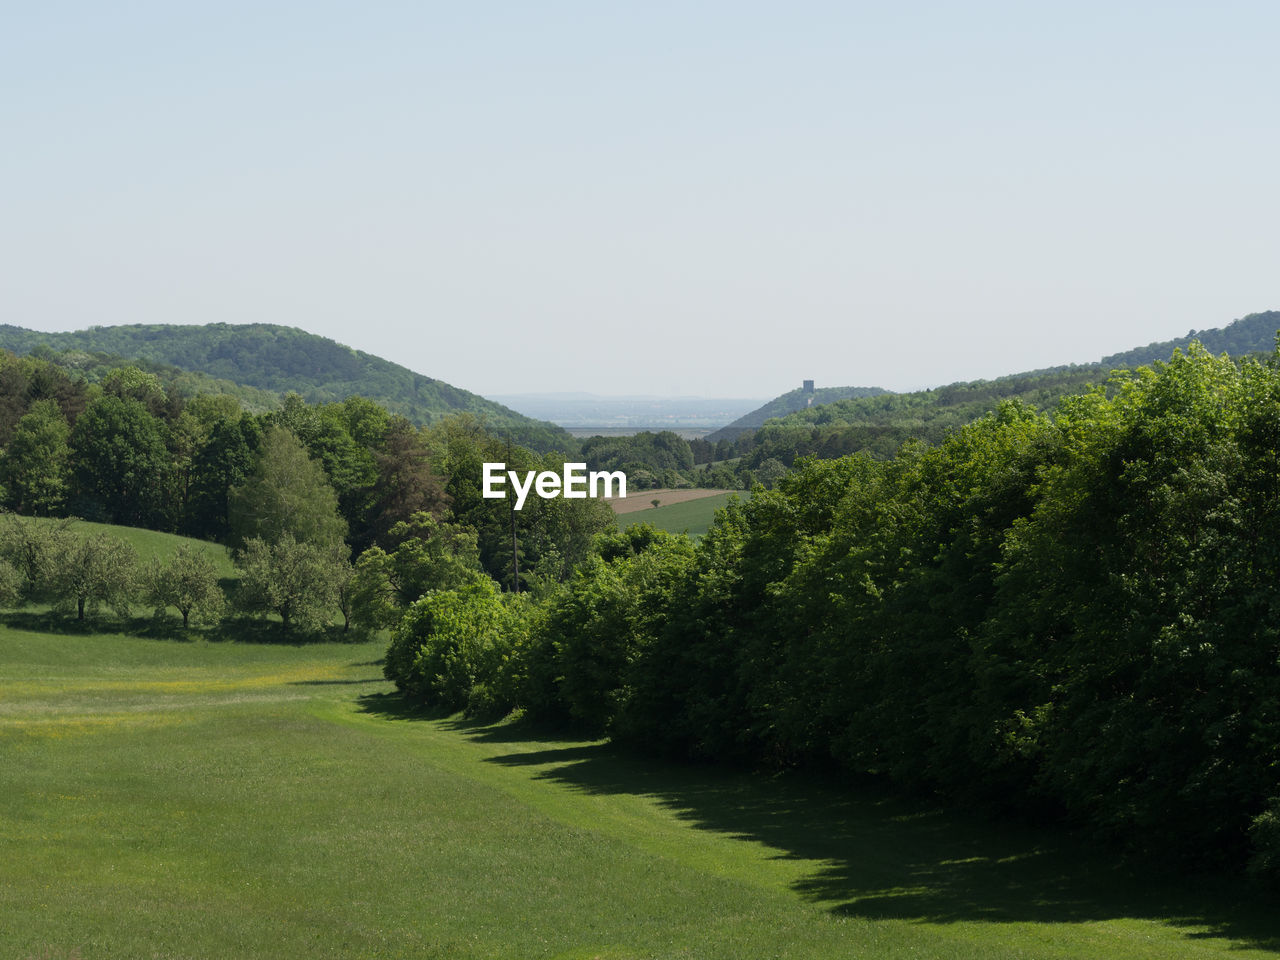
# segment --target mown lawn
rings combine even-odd
[[[631,758],[601,743],[554,740],[512,724],[481,726],[408,712],[380,676],[381,644],[286,645],[150,639],[113,635],[53,635],[4,627],[0,629],[0,958],[593,957],[1153,958],[1274,956],[1280,925],[1236,890],[1206,882],[1171,882],[1117,868],[1106,858],[1033,830],[998,827],[881,796],[787,777],[761,777]]]

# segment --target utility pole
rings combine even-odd
[[[516,521],[515,498],[508,496],[507,498],[510,505],[510,510],[512,545],[513,590],[517,595],[520,591],[518,559],[518,547]],[[507,458],[508,470],[511,460],[511,443],[510,436],[508,436],[507,445]]]

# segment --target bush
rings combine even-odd
[[[384,674],[402,693],[425,704],[455,710],[466,708],[475,698],[474,707],[492,715],[514,707],[513,654],[523,645],[525,605],[516,597],[503,598],[490,578],[477,575],[457,589],[432,591],[413,603],[395,628],[384,666]]]
[[[1253,848],[1253,853],[1248,866],[1249,873],[1272,886],[1280,886],[1280,798],[1274,798],[1267,809],[1255,818],[1250,829],[1250,838]]]

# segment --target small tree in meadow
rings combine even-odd
[[[217,569],[205,551],[183,544],[169,560],[154,559],[146,570],[145,581],[148,599],[154,605],[157,616],[162,616],[168,607],[174,607],[182,617],[184,629],[188,628],[193,615],[197,623],[215,623],[221,617],[224,604],[224,596],[218,581]]]
[[[284,633],[294,626],[312,630],[323,623],[326,611],[332,606],[336,567],[332,546],[298,542],[291,533],[285,532],[272,544],[254,536],[247,540],[237,562],[241,580],[237,601],[241,608],[250,611],[273,611],[281,617]]]
[[[13,514],[1,514],[0,519],[0,557],[12,567],[13,573],[8,581],[11,588],[17,590],[17,596],[11,599],[14,604],[55,599],[51,591],[51,580],[55,558],[74,536],[70,531],[72,520],[38,520]]]
[[[0,607],[15,607],[21,602],[25,580],[22,574],[15,565],[5,558],[0,557]]]
[[[79,621],[96,615],[102,606],[110,607],[119,617],[127,617],[136,588],[137,553],[125,540],[105,533],[85,538],[67,536],[54,546],[49,563],[48,588],[53,597],[55,610],[75,610]]]
[[[343,633],[350,631],[355,604],[357,583],[356,568],[351,562],[345,545],[339,545],[331,551],[331,560],[330,579],[335,604],[343,616]]]

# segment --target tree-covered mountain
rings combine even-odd
[[[1223,327],[1198,331],[1192,330],[1184,337],[1156,343],[1104,357],[1099,365],[1108,369],[1146,365],[1158,360],[1168,360],[1176,348],[1185,352],[1192,341],[1197,341],[1212,354],[1226,353],[1232,356],[1241,356],[1253,353],[1268,353],[1273,350],[1280,325],[1280,311],[1266,311],[1247,315]]]
[[[735,420],[731,423],[708,435],[705,439],[713,443],[723,440],[731,440],[745,433],[756,430],[768,420],[779,417],[817,405],[850,398],[878,396],[888,392],[878,387],[841,387],[806,389],[802,387],[784,394]]]
[[[1096,365],[1081,365],[1008,376],[989,381],[975,381],[915,392],[850,398],[810,407],[769,421],[751,437],[742,437],[731,446],[734,454],[747,457],[747,466],[757,466],[770,457],[789,467],[797,457],[814,455],[828,459],[864,450],[879,458],[891,458],[902,443],[911,438],[936,446],[952,431],[996,409],[1004,401],[1019,400],[1041,410],[1050,410],[1064,397],[1084,392],[1105,379],[1109,369]]]
[[[994,409],[1002,399],[1021,399],[1045,410],[1063,396],[1083,391],[1088,385],[1103,382],[1111,370],[1167,361],[1177,348],[1185,352],[1194,340],[1214,354],[1226,353],[1236,357],[1272,351],[1280,325],[1280,310],[1250,314],[1221,328],[1190,332],[1184,337],[1150,344],[1102,358],[1099,362],[1039,369],[990,380],[960,382],[927,390],[894,395],[878,388],[847,387],[791,391],[705,438],[709,441],[736,440],[761,428],[767,420],[781,418],[786,425],[836,423],[863,428],[863,442],[838,444],[842,449],[828,453],[833,456],[868,447],[887,456],[909,435],[937,443],[948,428],[958,427]]]
[[[44,347],[57,352],[75,351],[160,363],[275,394],[295,391],[310,403],[340,401],[353,394],[365,397],[424,425],[450,413],[469,412],[483,418],[492,430],[511,435],[516,442],[543,450],[572,447],[573,440],[562,428],[530,418],[465,390],[415,372],[400,365],[296,328],[270,324],[130,325],[91,328],[73,332],[48,333],[0,324],[0,347],[23,356]]]

